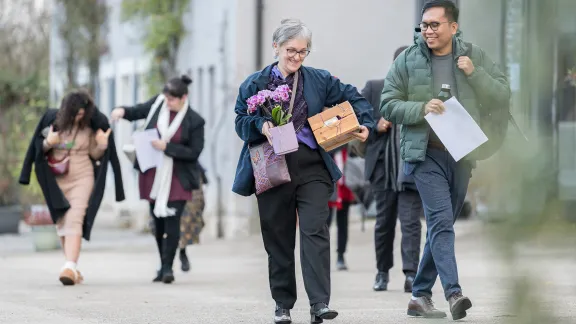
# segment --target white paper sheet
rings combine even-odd
[[[136,157],[141,171],[144,172],[152,168],[156,168],[160,167],[164,156],[164,152],[157,150],[152,146],[151,141],[159,139],[159,135],[157,129],[149,129],[142,131],[138,131],[132,134],[135,149]]]
[[[428,113],[425,118],[455,161],[458,161],[488,140],[486,136],[479,126],[454,96],[448,100],[444,102],[445,112],[441,114]]]

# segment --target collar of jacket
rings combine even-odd
[[[269,82],[269,78],[273,67],[279,63],[277,62],[274,63],[266,67],[261,71],[260,71],[256,77],[252,82],[256,84],[256,85],[259,91],[260,90],[266,89],[266,88]]]
[[[452,42],[453,40],[453,50],[454,60],[457,60],[461,56],[465,55],[468,49],[466,44],[463,39],[463,32],[459,28],[457,32],[453,37]],[[426,43],[421,33],[416,31],[414,34],[414,42],[418,47],[424,56],[429,60],[431,56],[431,52]]]

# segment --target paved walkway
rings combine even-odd
[[[74,287],[62,287],[57,279],[58,271],[63,262],[60,251],[39,253],[33,252],[27,237],[0,237],[0,323],[13,324],[35,323],[50,324],[133,324],[198,323],[204,324],[271,323],[273,305],[268,288],[266,267],[267,259],[259,236],[243,240],[206,242],[202,245],[191,247],[192,271],[186,274],[176,272],[176,281],[173,285],[151,284],[157,258],[152,237],[124,232],[101,232],[87,248],[80,261],[80,267],[86,279],[85,284]],[[461,281],[465,294],[471,297],[475,305],[464,322],[486,324],[503,323],[520,318],[510,313],[509,307],[515,303],[508,296],[510,277],[523,274],[524,268],[542,276],[540,281],[529,281],[539,288],[538,295],[547,301],[540,306],[549,311],[554,311],[562,319],[561,323],[576,323],[576,290],[574,250],[559,249],[525,256],[529,263],[518,264],[512,272],[506,269],[482,232],[479,223],[469,221],[457,223],[457,251]],[[331,305],[341,313],[336,320],[327,323],[379,323],[450,323],[451,319],[429,320],[408,318],[405,314],[409,294],[402,292],[403,280],[401,269],[397,266],[392,270],[390,291],[377,293],[370,290],[374,278],[373,225],[370,221],[364,233],[356,223],[351,227],[349,251],[347,257],[350,270],[346,272],[332,272],[333,295]],[[299,280],[299,299],[293,312],[294,323],[308,323],[308,304],[301,280]],[[447,303],[443,300],[438,280],[435,290],[437,307],[447,311]],[[400,254],[396,253],[396,265],[400,264]]]

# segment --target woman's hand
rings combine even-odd
[[[363,126],[360,126],[360,130],[357,132],[353,132],[352,135],[354,136],[362,142],[365,142],[367,139],[369,135],[369,129],[365,126],[361,125]]]
[[[113,121],[117,121],[123,118],[125,114],[125,109],[123,108],[116,108],[112,111],[111,116],[111,120]]]
[[[112,129],[110,127],[105,133],[102,129],[98,129],[97,133],[96,131],[95,139],[96,143],[99,148],[107,148],[108,144],[108,139]]]
[[[263,125],[261,132],[262,134],[266,136],[271,146],[272,144],[272,136],[269,130],[275,126],[271,123],[272,122],[266,121]]]
[[[55,132],[53,129],[53,126],[50,126],[48,135],[46,137],[46,144],[51,147],[60,144],[61,140],[59,134],[59,132]]]
[[[166,141],[162,140],[153,140],[151,143],[154,148],[160,151],[165,151],[167,145]]]

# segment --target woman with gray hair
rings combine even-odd
[[[346,101],[352,105],[361,125],[361,130],[354,135],[364,142],[373,127],[372,108],[353,86],[342,83],[329,72],[301,65],[311,50],[311,31],[300,20],[284,19],[273,35],[273,50],[278,61],[251,75],[241,84],[235,108],[236,116],[236,132],[244,142],[237,168],[233,189],[235,193],[246,196],[256,193],[256,181],[251,159],[250,148],[272,140],[272,131],[275,126],[268,110],[254,103],[254,95],[265,89],[272,93],[278,88],[290,90],[281,101],[282,111],[292,111],[291,118],[297,138],[297,150],[284,156],[290,181],[259,192],[256,196],[259,209],[262,235],[269,262],[269,279],[272,296],[276,303],[274,323],[291,323],[290,311],[297,300],[294,254],[298,212],[298,224],[300,231],[301,264],[304,283],[310,303],[311,324],[334,318],[339,314],[328,306],[330,299],[330,247],[329,230],[326,223],[329,213],[328,202],[334,189],[334,184],[342,175],[331,156],[319,146],[306,119],[319,113],[324,109]]]

